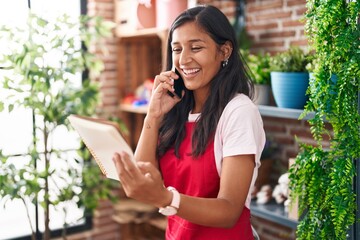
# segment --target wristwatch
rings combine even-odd
[[[180,202],[180,195],[178,191],[173,187],[170,186],[166,188],[173,193],[173,197],[170,205],[162,208],[159,208],[159,213],[160,213],[166,216],[171,216],[176,214],[178,210]]]

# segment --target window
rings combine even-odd
[[[20,168],[29,160],[29,156],[26,155],[27,149],[33,138],[33,115],[31,110],[27,109],[14,109],[13,113],[0,113],[0,148],[5,156],[11,156],[8,160]],[[31,11],[48,19],[53,18],[63,13],[76,17],[80,14],[80,1],[68,0],[48,1],[50,0],[34,0],[30,1],[20,0],[14,0],[10,1],[0,1],[0,25],[5,25],[16,26],[25,23],[27,15],[29,11],[28,2],[31,3]],[[41,207],[36,207],[28,203],[30,207],[27,215],[24,205],[20,200],[6,201],[6,208],[0,208],[0,224],[1,228],[0,235],[0,239],[18,238],[22,236],[31,235],[31,228],[29,223],[28,216],[31,220],[34,230],[44,231],[43,219],[44,214]],[[64,218],[69,226],[79,226],[84,225],[84,210],[78,208],[76,204],[71,201],[66,203],[67,213],[65,217],[62,208],[50,209],[50,229],[54,230],[62,228],[64,223]],[[69,132],[65,129],[59,129],[55,132],[56,138],[62,140],[53,143],[57,149],[66,150],[63,154],[67,154],[68,158],[72,158],[76,154],[76,150],[79,146],[79,142],[77,136]],[[0,88],[0,101],[4,101],[7,93],[4,89]],[[0,54],[5,51],[8,43],[0,42]],[[57,167],[69,167],[65,162],[57,162]],[[4,77],[5,71],[0,69],[0,82]],[[73,81],[77,81],[81,85],[81,76]],[[5,199],[0,199],[1,203]],[[57,183],[61,184],[60,179]]]

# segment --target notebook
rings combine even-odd
[[[115,152],[119,152],[124,151],[129,154],[132,160],[134,159],[133,152],[131,148],[122,136],[119,128],[116,123],[107,120],[94,118],[90,117],[81,116],[73,114],[67,117],[73,127],[78,133],[81,138],[100,168],[103,174],[108,178],[112,179],[119,180],[115,166],[112,159]]]

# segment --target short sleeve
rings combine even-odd
[[[229,103],[224,110],[222,115],[219,121],[215,136],[214,145],[215,157],[219,173],[221,172],[221,162],[224,157],[246,154],[255,154],[256,166],[260,166],[260,158],[265,142],[265,132],[264,132],[262,119],[257,107],[246,95],[239,95],[229,102]]]

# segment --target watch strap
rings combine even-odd
[[[170,205],[170,206],[175,208],[178,209],[180,204],[180,195],[178,191],[173,187],[170,186],[166,188],[173,193],[173,196],[172,201]]]
[[[160,213],[166,216],[171,216],[177,214],[178,209],[180,204],[180,195],[178,191],[173,187],[168,187],[167,190],[171,192],[173,196],[170,205],[169,205],[165,207],[159,208],[159,213]]]

